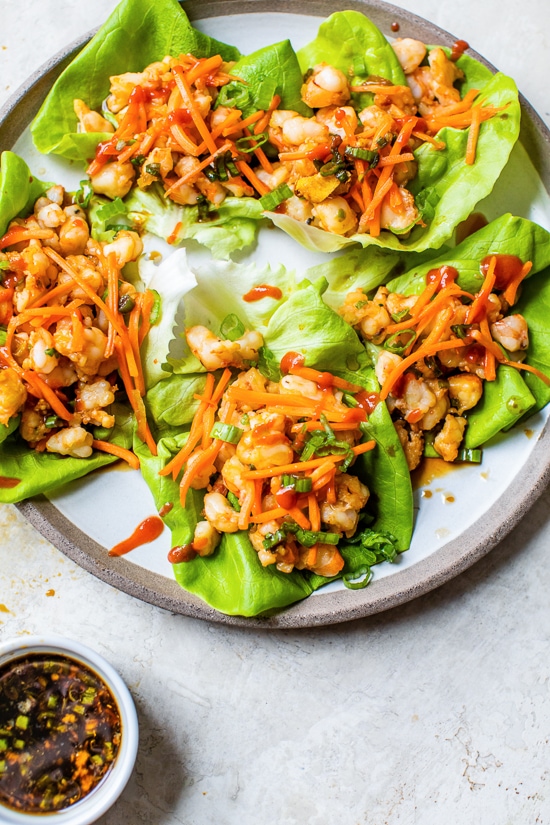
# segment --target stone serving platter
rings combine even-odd
[[[389,609],[424,594],[461,573],[490,551],[522,518],[546,486],[550,475],[550,435],[544,410],[485,448],[482,466],[468,465],[444,474],[426,474],[415,482],[416,527],[411,548],[393,565],[378,565],[371,585],[361,590],[350,590],[335,582],[304,600],[269,617],[249,619],[221,614],[178,586],[166,557],[171,544],[168,529],[154,542],[139,548],[124,558],[108,557],[108,548],[131,534],[141,519],[155,512],[153,501],[139,473],[116,466],[103,469],[46,497],[36,497],[17,506],[33,525],[70,559],[113,587],[172,612],[214,622],[266,629],[308,627],[343,622]],[[308,0],[307,5],[285,0],[186,0],[183,6],[196,27],[247,52],[289,37],[296,49],[313,39],[320,21],[336,10],[353,9],[364,13],[391,39],[398,23],[399,36],[419,38],[425,42],[452,46],[457,38],[414,15],[383,2],[354,0]],[[550,132],[523,96],[520,141],[492,195],[477,208],[490,219],[509,211],[535,221],[550,229]],[[89,32],[51,59],[18,90],[0,111],[0,150],[13,149],[25,158],[34,174],[75,189],[83,171],[59,159],[39,155],[31,144],[28,127],[55,79],[95,32]],[[326,258],[303,249],[277,230],[262,230],[257,248],[242,260],[281,263],[300,272]],[[205,252],[191,246],[188,252],[191,265],[207,260]],[[496,69],[471,49],[469,53],[493,70]],[[155,240],[152,244],[165,254],[168,248]]]

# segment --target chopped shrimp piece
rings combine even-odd
[[[17,414],[27,399],[27,392],[23,383],[14,369],[9,367],[0,370],[0,423],[7,427],[10,418]]]
[[[238,523],[239,517],[239,513],[234,510],[229,503],[226,497],[217,492],[210,492],[205,495],[204,500],[204,510],[207,521],[219,532],[228,533],[237,532],[239,528]]]
[[[327,231],[340,235],[345,235],[353,233],[357,229],[358,221],[358,217],[349,204],[343,197],[336,196],[328,198],[323,202],[315,205],[312,210],[314,217],[314,223]]]
[[[118,266],[121,267],[127,263],[136,260],[143,251],[143,243],[140,236],[136,232],[128,230],[120,230],[117,234],[114,240],[110,243],[104,246],[104,253],[107,257],[110,253],[114,252],[116,256]]]
[[[407,79],[413,95],[418,104],[420,115],[429,115],[438,105],[446,106],[460,101],[460,92],[454,86],[454,82],[464,77],[464,73],[447,56],[442,48],[436,47],[429,52],[428,59],[429,66],[421,66],[409,75]]]
[[[131,188],[133,184],[136,173],[134,166],[129,161],[125,162],[114,161],[107,163],[94,175],[90,179],[91,186],[95,193],[105,195],[113,200],[117,197],[124,198]]]
[[[208,556],[212,554],[218,545],[221,539],[221,535],[208,520],[204,520],[198,522],[195,528],[194,536],[192,544],[194,550],[201,556]]]
[[[362,289],[356,289],[347,294],[344,303],[339,309],[339,313],[347,323],[359,327],[364,337],[370,340],[376,338],[392,321],[386,307],[386,301],[388,292],[385,287],[380,287],[371,301],[368,299]]]
[[[56,453],[77,458],[88,458],[92,453],[93,435],[81,427],[76,427],[67,427],[60,430],[49,437],[46,443],[46,451]]]
[[[391,43],[391,45],[405,74],[410,74],[418,68],[424,59],[427,52],[426,45],[420,41],[410,38],[398,38]]]
[[[522,315],[518,313],[516,314],[507,316],[496,322],[491,325],[491,331],[493,338],[501,344],[510,352],[515,352],[527,349],[529,345],[528,327],[527,323]]]
[[[315,113],[315,119],[326,126],[331,134],[336,134],[343,138],[349,133],[354,134],[357,129],[358,121],[357,112],[350,106],[335,106],[322,107]]]
[[[65,256],[72,255],[81,255],[85,252],[90,236],[89,227],[83,211],[77,204],[67,207],[64,211],[65,219],[59,229],[59,241],[61,254]]]
[[[402,359],[397,353],[392,353],[382,349],[379,354],[375,368],[375,374],[382,387],[393,370],[401,363]]]
[[[467,421],[465,417],[448,414],[445,419],[443,427],[434,440],[434,447],[444,460],[450,462],[455,460],[458,454],[459,448],[462,441]]]
[[[106,119],[96,112],[89,109],[85,102],[77,98],[73,102],[74,111],[79,121],[79,132],[109,132],[111,133],[115,131],[114,126]]]
[[[368,487],[361,482],[357,477],[343,473],[336,476],[336,501],[333,505],[327,501],[323,502],[320,507],[322,523],[327,526],[334,527],[337,532],[344,532],[348,538],[354,535],[358,523],[360,512],[365,506],[369,498],[370,494]]]
[[[301,89],[302,100],[309,106],[313,108],[320,108],[334,105],[339,106],[345,104],[351,96],[347,77],[340,70],[326,63],[320,63],[315,66]]]
[[[407,426],[402,420],[393,422],[404,452],[409,470],[412,471],[418,466],[423,456],[424,444],[424,436],[416,426],[412,427]]]
[[[400,202],[393,206],[389,197],[385,198],[382,204],[380,214],[380,222],[381,228],[390,230],[399,233],[409,230],[418,220],[419,214],[415,204],[414,197],[406,188],[398,187],[399,198]]]
[[[479,376],[463,373],[462,374],[451,376],[447,379],[449,386],[449,396],[451,400],[457,408],[459,414],[474,407],[482,397],[483,391],[483,384]]]
[[[258,361],[258,349],[263,345],[263,338],[260,333],[253,331],[246,332],[242,337],[234,341],[224,340],[219,339],[206,327],[198,325],[190,328],[186,331],[187,341],[192,352],[209,371],[230,366],[240,367],[244,366],[246,361]]]
[[[328,129],[324,124],[320,123],[313,118],[307,118],[287,110],[276,110],[271,117],[268,133],[271,141],[280,149],[296,148],[307,141],[314,144],[322,142],[328,138]]]
[[[329,578],[335,576],[341,571],[344,566],[344,560],[337,548],[334,545],[319,543],[315,546],[316,554],[315,561],[308,564],[306,568],[321,576]],[[310,552],[314,548],[309,548]]]

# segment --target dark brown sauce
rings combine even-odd
[[[8,477],[0,476],[0,488],[8,489],[16,487],[21,481],[21,479],[13,477]]]
[[[0,802],[13,810],[36,814],[45,814],[70,807],[91,792],[107,774],[115,762],[121,740],[121,722],[119,709],[109,689],[97,674],[78,662],[57,654],[36,654],[14,660],[0,668]]]
[[[394,32],[398,32],[400,29],[400,24],[397,22],[392,22],[391,25],[391,31]]]
[[[411,473],[412,488],[417,489],[428,486],[433,480],[443,477],[456,470],[461,466],[451,462],[446,462],[442,459],[438,458],[425,458],[416,470]]]
[[[262,284],[252,288],[250,291],[243,295],[243,301],[250,303],[255,302],[267,297],[272,298],[279,301],[282,297],[282,292],[280,288],[274,286]]]
[[[488,224],[488,220],[482,213],[474,212],[457,226],[455,238],[456,238],[456,243],[459,244],[468,237],[484,227]]]
[[[162,505],[158,512],[159,512],[159,516],[162,517],[166,516],[173,508],[174,504],[172,504],[174,503],[169,501]]]
[[[117,544],[109,550],[109,556],[121,556],[131,551],[144,544],[151,542],[160,536],[164,528],[164,524],[162,520],[159,516],[152,516],[143,520],[137,527],[129,538]]]

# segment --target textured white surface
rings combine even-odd
[[[550,540],[547,518],[550,493],[546,492],[515,531],[482,562],[443,588],[390,613],[335,628],[267,634],[212,625],[169,614],[119,593],[75,566],[35,532],[11,506],[0,507],[0,639],[49,629],[92,644],[119,669],[136,698],[142,729],[137,769],[119,803],[100,821],[105,825],[234,825],[326,825],[337,820],[346,825],[471,825],[475,823],[527,825],[550,822],[550,771],[548,764],[550,659],[547,550]],[[550,68],[547,28],[547,0],[527,0],[520,5],[509,0],[467,0],[453,5],[435,0],[417,0],[400,4],[462,38],[503,71],[515,77],[520,88],[546,122],[550,122],[546,77]],[[114,0],[0,0],[0,103],[56,50],[104,19]]]

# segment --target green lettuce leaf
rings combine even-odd
[[[281,99],[280,108],[295,111],[305,116],[311,116],[312,110],[302,101],[300,93],[303,80],[298,59],[288,39],[279,43],[265,47],[239,60],[231,69],[231,75],[240,79],[232,82],[221,88],[216,104],[240,109],[245,117],[260,109],[268,109],[274,96],[278,95]]]
[[[483,396],[474,409],[466,413],[468,424],[465,434],[463,446],[467,449],[474,449],[484,444],[500,432],[509,429],[529,411],[533,410],[536,400],[519,371],[514,368],[504,365],[499,365],[496,380],[491,382],[485,381],[483,387]]]
[[[36,495],[51,492],[63,485],[82,477],[95,470],[116,461],[117,457],[95,450],[89,458],[74,458],[53,453],[39,452],[29,448],[28,444],[15,432],[0,443],[0,460],[1,474],[8,477],[20,479],[20,483],[12,488],[0,488],[0,503],[15,503]],[[111,407],[116,419],[115,427],[109,433],[107,440],[125,448],[131,448],[134,423],[133,415],[128,407],[117,404]]]
[[[10,151],[3,151],[0,156],[0,237],[4,234],[10,221],[16,217],[24,217],[32,211],[35,202],[52,184],[43,182],[34,177],[25,161],[16,154]]]
[[[506,162],[519,135],[520,109],[517,89],[513,80],[500,73],[495,75],[471,57],[464,55],[456,62],[466,75],[460,91],[463,96],[474,85],[480,91],[483,104],[504,108],[480,126],[475,163],[466,165],[465,156],[469,130],[441,129],[436,138],[445,143],[445,148],[437,150],[426,142],[414,152],[418,165],[418,174],[409,187],[421,212],[425,226],[417,225],[406,238],[383,230],[379,237],[357,233],[349,237],[343,237],[297,221],[285,214],[267,213],[272,222],[305,247],[314,251],[333,252],[354,244],[373,245],[397,251],[421,252],[427,249],[438,249],[451,237],[456,226],[471,214],[476,204],[490,193]],[[393,51],[381,33],[358,12],[336,12],[330,19],[332,25],[322,24],[318,39],[298,53],[303,68],[325,59],[344,71],[355,71],[355,66],[365,58],[366,73],[385,77],[404,85],[404,75],[398,77],[389,64]],[[366,52],[360,41],[363,37],[368,42],[370,36],[379,46]],[[360,101],[358,105],[364,105],[369,101]]]
[[[160,185],[154,184],[146,190],[133,189],[124,201],[127,211],[127,218],[155,236],[168,240],[173,245],[178,245],[189,239],[193,239],[210,250],[215,259],[229,259],[233,252],[249,248],[255,242],[260,224],[263,218],[263,210],[259,201],[248,197],[238,198],[229,196],[217,207],[210,206],[206,219],[200,217],[198,206],[181,206],[166,198]]]
[[[550,268],[524,281],[520,298],[514,309],[525,317],[529,330],[529,346],[527,350],[526,362],[537,369],[550,378],[550,334],[548,320],[550,316]],[[543,408],[550,400],[550,388],[540,379],[531,373],[524,371],[522,377],[535,399],[535,405],[528,411],[531,414]]]
[[[92,109],[100,109],[102,102],[109,94],[109,76],[143,69],[145,66],[168,55],[177,56],[182,53],[191,53],[198,57],[206,57],[220,53],[225,60],[237,60],[240,55],[237,49],[219,42],[194,29],[180,5],[174,0],[122,0],[99,31],[62,73],[46,98],[31,126],[32,136],[37,149],[46,154],[52,152],[73,160],[84,162],[95,154],[97,143],[109,137],[109,133],[95,133],[81,134],[77,132],[77,119],[73,109],[73,99],[82,99]]]

